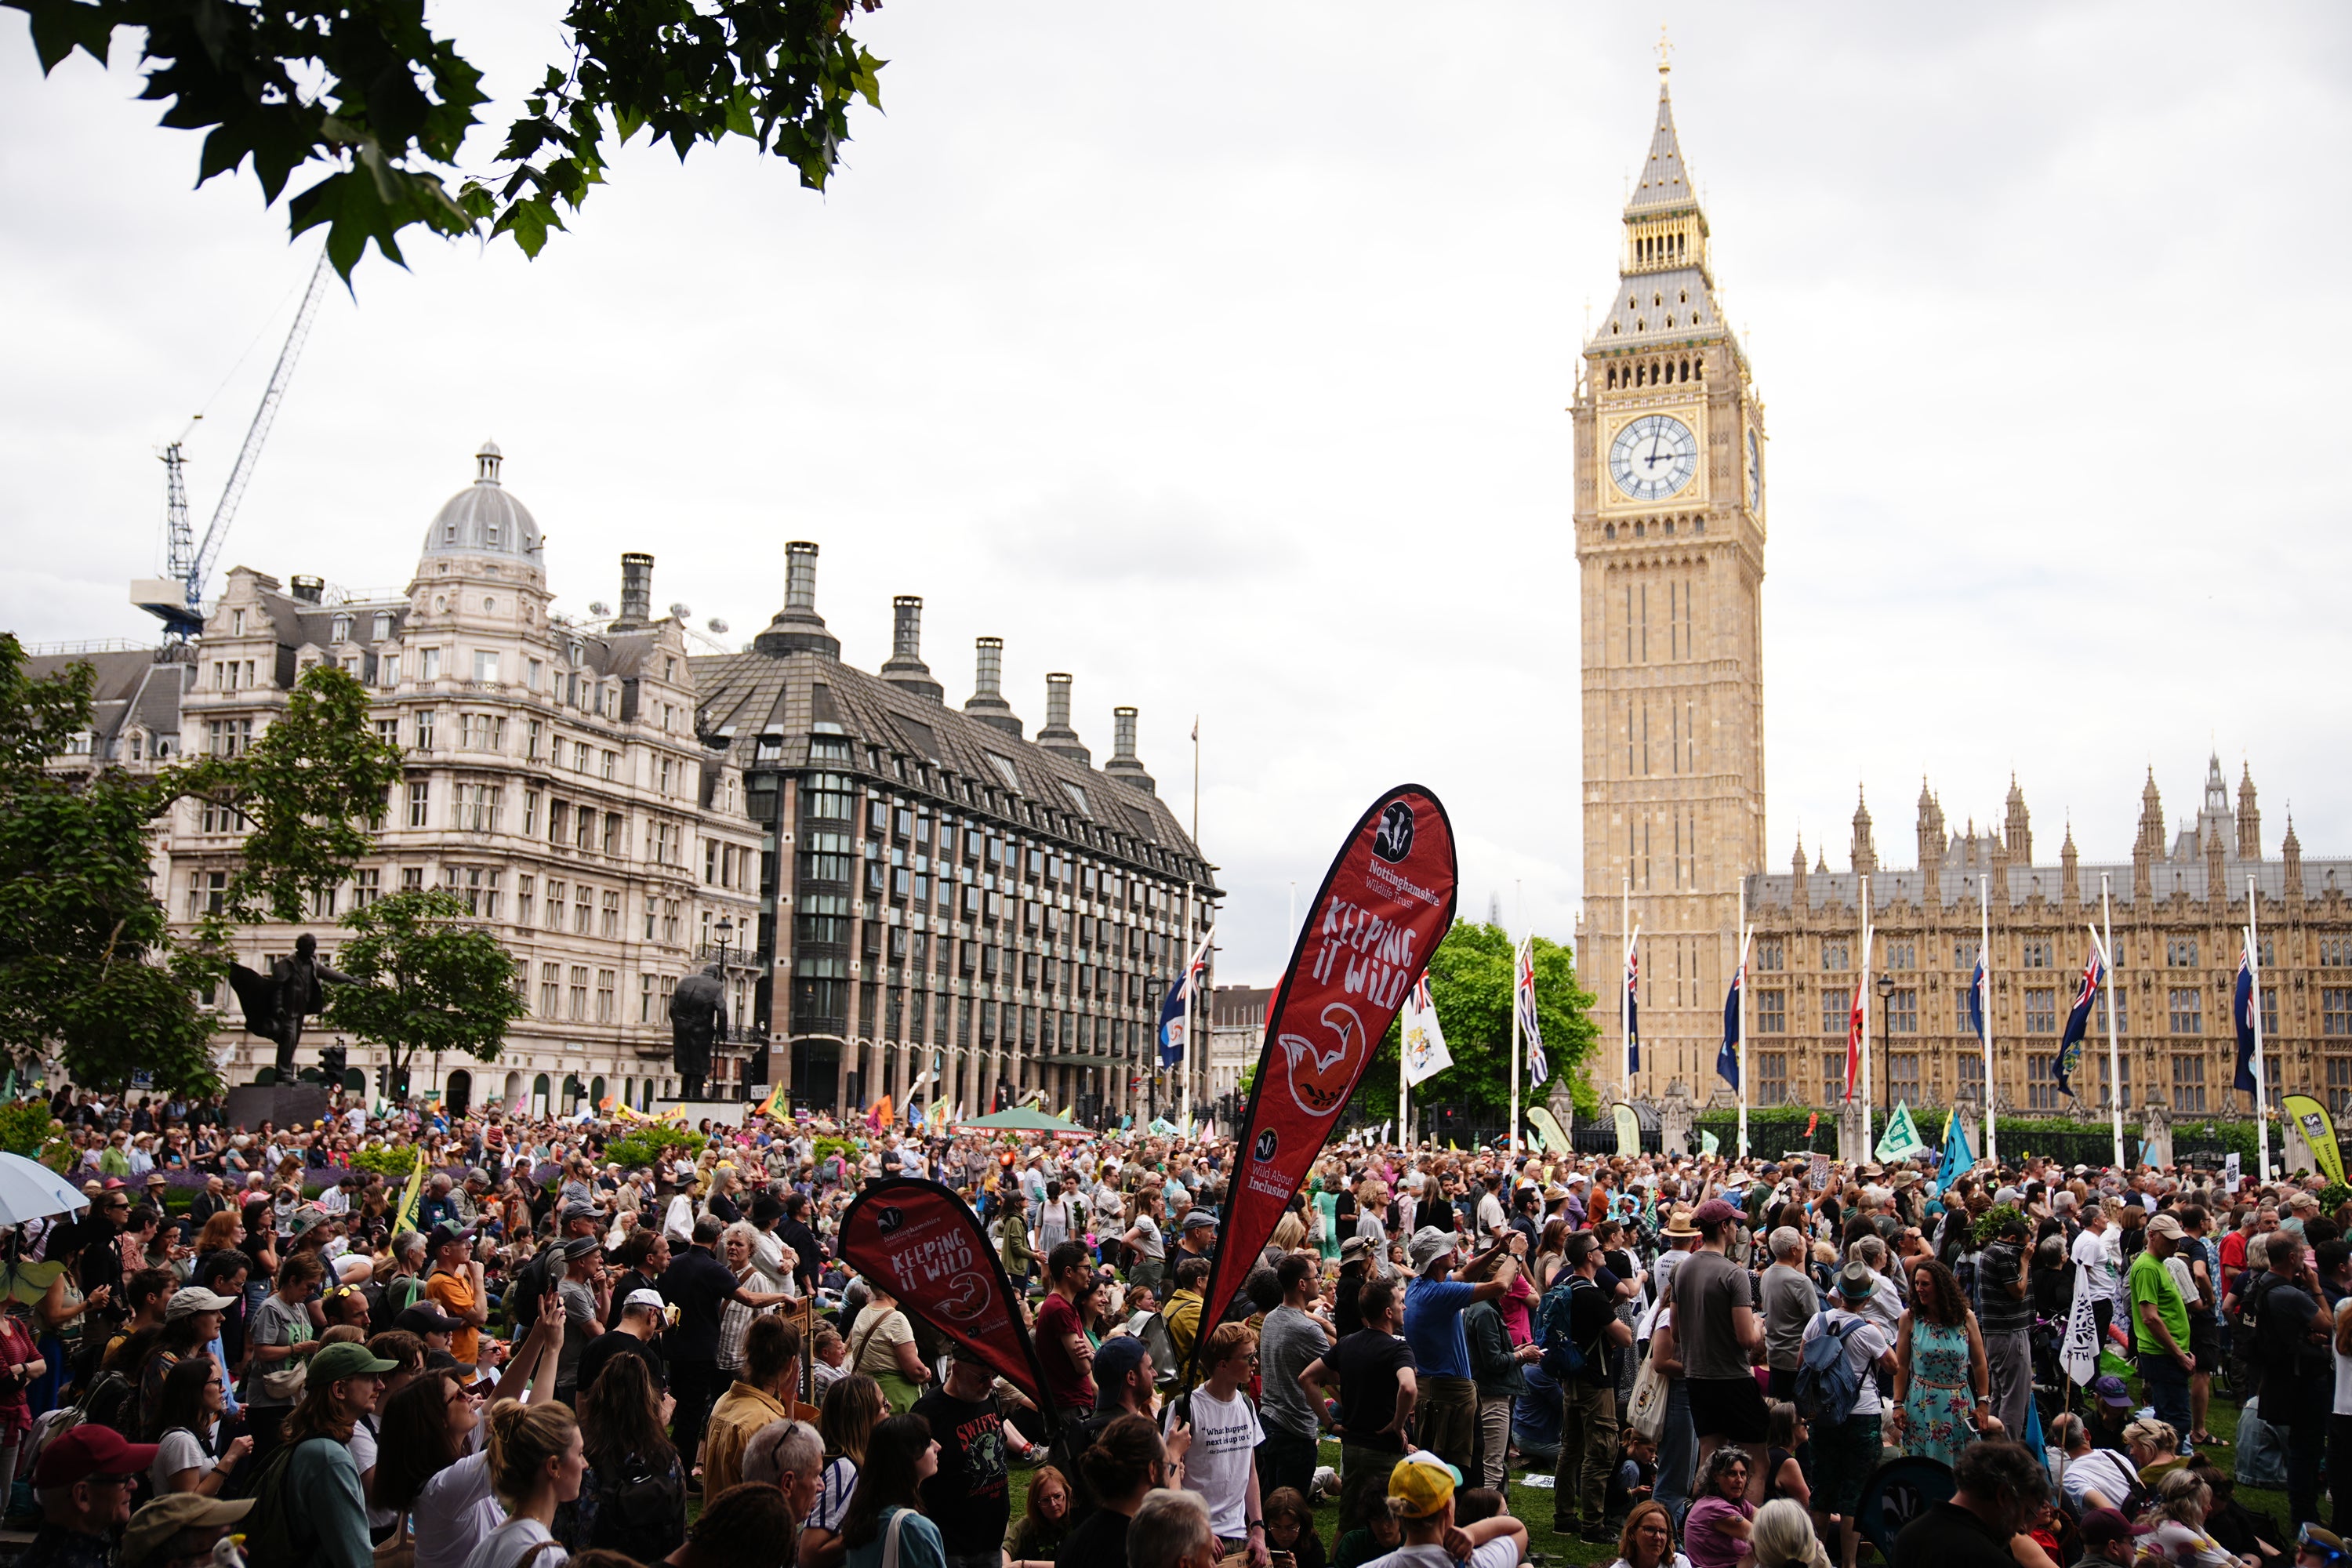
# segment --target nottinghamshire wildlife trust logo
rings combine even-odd
[[[1279,1141],[1276,1130],[1268,1128],[1261,1131],[1255,1141],[1253,1148],[1254,1157],[1259,1163],[1272,1161],[1276,1154]]]
[[[1371,844],[1372,852],[1381,859],[1391,864],[1401,863],[1410,855],[1414,837],[1414,822],[1412,805],[1402,801],[1394,801],[1384,809]]]
[[[878,1210],[877,1217],[877,1227],[879,1234],[885,1237],[893,1234],[904,1224],[905,1213],[896,1205],[886,1205]]]
[[[1311,1116],[1325,1117],[1336,1111],[1345,1100],[1360,1071],[1360,1061],[1366,1048],[1366,1032],[1354,1009],[1336,1001],[1324,1008],[1319,1019],[1332,1042],[1319,1046],[1298,1035],[1282,1034],[1277,1039],[1285,1053],[1286,1072],[1293,1099],[1299,1108]]]

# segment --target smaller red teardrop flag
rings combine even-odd
[[[938,1183],[912,1177],[883,1177],[868,1183],[842,1215],[839,1254],[859,1275],[887,1289],[901,1305],[973,1353],[1023,1391],[1052,1424],[1055,1419],[1033,1342],[1015,1307],[1012,1288],[977,1216],[952,1190]]]

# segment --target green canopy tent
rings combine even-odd
[[[1074,1138],[1093,1137],[1092,1131],[1027,1107],[1020,1107],[954,1123],[955,1131],[1007,1132],[1039,1131]]]

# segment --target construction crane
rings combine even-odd
[[[202,632],[204,590],[279,406],[320,301],[329,270],[327,255],[322,251],[232,470],[201,542],[195,541],[189,515],[183,449],[188,432],[168,445],[160,456],[167,473],[167,577],[133,580],[130,590],[131,602],[163,621],[166,643],[182,642]]]

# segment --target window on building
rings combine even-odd
[[[591,748],[584,742],[574,742],[572,770],[585,774],[589,770]]]
[[[499,678],[499,655],[496,650],[478,649],[473,651],[473,679],[482,682],[496,682]]]
[[[224,912],[226,886],[228,875],[224,871],[193,872],[188,886],[188,917],[192,919],[206,914],[218,915]]]
[[[588,988],[589,968],[583,965],[571,966],[569,973],[569,1018],[577,1021],[584,1021],[588,1016]]]
[[[1765,939],[1756,944],[1755,957],[1757,970],[1765,973],[1778,973],[1785,970],[1785,947],[1781,939]]]
[[[2195,987],[2169,987],[2170,1032],[2176,1035],[2200,1035],[2203,1034],[2202,1007],[2203,997],[2201,989]]]
[[[666,944],[677,945],[681,940],[681,914],[679,901],[675,900],[664,900],[663,907],[662,940]]]
[[[2318,945],[2321,965],[2326,967],[2352,967],[2352,937],[2335,935],[2320,937]]]
[[[1955,1096],[1972,1095],[1979,1105],[1985,1103],[1985,1064],[1981,1051],[1963,1049],[1953,1058]]]
[[[560,964],[549,963],[541,964],[538,1010],[540,1017],[553,1019],[560,1014],[562,973]]]
[[[378,612],[373,617],[373,640],[381,641],[392,636],[394,616],[388,612]]]
[[[2181,968],[2194,968],[2199,966],[2199,944],[2195,937],[2168,939],[2166,945],[2166,961],[2168,967]]]
[[[2341,1117],[2352,1104],[2352,1057],[2331,1056],[2325,1058],[2325,1082],[2328,1105]]]
[[[588,884],[576,884],[574,892],[572,933],[582,935],[591,934],[593,916],[595,890]]]
[[[2262,1031],[2266,1041],[2276,1037],[2279,1031],[2277,994],[2276,987],[2265,986],[2261,989]]]
[[[2322,1032],[2325,1036],[2337,1037],[2352,1037],[2352,988],[2322,988]]]
[[[2027,1110],[2055,1111],[2062,1108],[2062,1095],[2056,1082],[2056,1060],[2053,1055],[2032,1052],[2027,1054]]]
[[[422,867],[405,867],[401,869],[401,890],[405,893],[422,892],[424,886],[424,871]]]
[[[616,1021],[616,997],[617,973],[615,970],[600,968],[596,972],[596,983],[594,1020],[599,1023],[611,1023]]]
[[[440,650],[437,647],[420,649],[420,679],[429,681],[437,679],[440,675]]]
[[[436,712],[431,710],[420,710],[415,714],[414,726],[416,750],[423,752],[431,752],[435,745]]]
[[[1955,988],[1952,994],[1954,1007],[1953,1027],[1958,1032],[1974,1039],[1976,1031],[1969,1014],[1970,986],[1965,983]]]
[[[617,752],[607,750],[601,752],[601,777],[606,781],[615,780],[617,769]]]
[[[1821,939],[1820,949],[1821,968],[1825,972],[1834,973],[1846,971],[1851,968],[1849,942],[1844,938],[1831,939]]]
[[[2111,1075],[2108,1058],[2104,1051],[2096,1053],[2099,1079],[2105,1099],[2102,1103],[2108,1106],[2121,1106],[2127,1109],[2132,1105],[2130,1077],[2131,1062],[2127,1050],[2118,1048]]]
[[[551,879],[547,882],[545,920],[548,930],[560,930],[562,924],[568,889],[566,881]]]
[[[1754,1058],[1757,1069],[1756,1095],[1759,1105],[1769,1107],[1786,1103],[1788,1095],[1787,1070],[1787,1053],[1780,1051],[1757,1052]]]
[[[430,780],[412,780],[408,785],[407,826],[412,828],[422,828],[429,826]]]
[[[314,889],[310,902],[310,918],[314,921],[328,921],[335,918],[339,889],[332,888]]]
[[[535,919],[535,878],[530,874],[520,874],[517,882],[517,923],[525,926],[533,925]]]
[[[2172,1108],[2175,1113],[2203,1113],[2206,1110],[2206,1060],[2202,1054],[2178,1053],[2171,1057]]]
[[[1824,989],[1821,996],[1822,1032],[1844,1037],[1850,1031],[1852,996],[1843,987],[1832,986]]]
[[[625,847],[624,841],[625,820],[620,813],[607,812],[604,816],[602,849],[605,856],[617,858],[625,854]]]
[[[373,722],[376,737],[385,744],[398,748],[398,720],[396,716],[373,719]]]
[[[1979,950],[1979,938],[1954,938],[1952,968],[1965,974],[1973,974]]]
[[[2021,944],[2021,967],[2030,970],[2053,968],[2053,943],[2045,939],[2027,939]]]
[[[1920,1081],[1920,1054],[1915,1051],[1897,1051],[1889,1053],[1890,1092],[1896,1100],[1910,1105],[1921,1104]]]
[[[575,816],[575,848],[584,852],[590,850],[594,843],[594,829],[596,812],[583,805],[577,808]]]
[[[1780,1035],[1787,1031],[1787,993],[1782,988],[1760,989],[1756,994],[1757,1016],[1756,1029],[1760,1034]]]
[[[1888,1031],[1890,1035],[1918,1033],[1919,1018],[1916,987],[1896,987],[1891,994],[1887,1005]]]
[[[600,934],[609,938],[616,938],[620,936],[621,896],[620,891],[608,889],[602,894],[602,917]]]
[[[381,872],[380,868],[360,868],[354,872],[353,894],[352,907],[355,910],[368,908],[382,897]]]
[[[1916,968],[1916,942],[1910,941],[1895,941],[1887,944],[1888,967],[1894,970],[1913,970]]]
[[[1842,1101],[1844,1091],[1846,1058],[1843,1050],[1822,1056],[1822,1106],[1833,1109]]]
[[[2028,987],[2023,991],[2024,1011],[2024,1031],[2029,1035],[2055,1034],[2057,1027],[2057,993],[2053,987]]]

